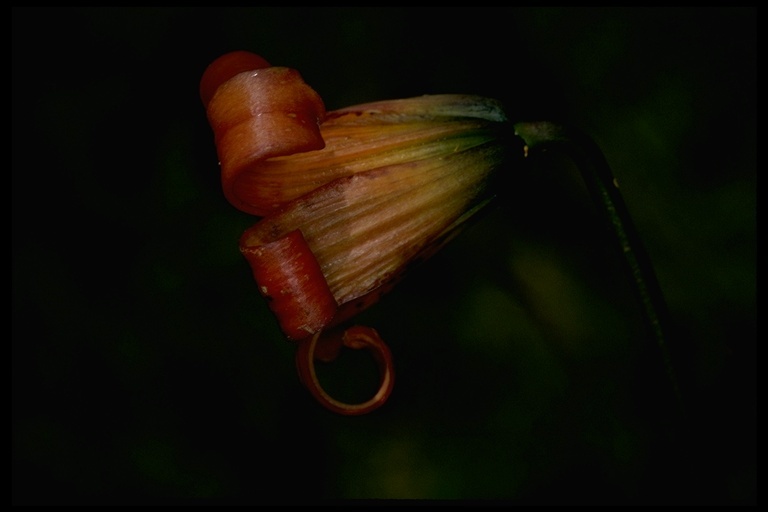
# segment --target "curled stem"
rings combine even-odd
[[[373,328],[362,326],[352,326],[342,333],[320,331],[300,342],[296,354],[296,363],[300,379],[317,401],[329,410],[344,415],[362,415],[375,410],[386,402],[393,388],[394,380],[393,359],[389,348]],[[353,349],[368,349],[376,361],[379,369],[380,379],[378,391],[369,400],[358,404],[348,404],[335,399],[326,392],[319,381],[315,368],[315,360],[330,362],[336,359],[342,347]]]
[[[684,410],[682,396],[674,370],[667,342],[667,313],[666,304],[650,260],[632,221],[609,165],[599,147],[589,136],[577,129],[550,122],[519,122],[514,125],[516,134],[526,143],[525,152],[528,157],[529,151],[545,151],[550,148],[563,150],[575,163],[592,198],[614,235],[642,306],[643,315],[660,351],[664,368],[669,380],[675,400],[681,414]]]

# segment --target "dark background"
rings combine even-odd
[[[247,504],[346,499],[491,499],[523,504],[756,504],[756,8],[262,8],[14,8],[12,20],[12,502],[16,504],[228,503]],[[615,252],[570,162],[554,155],[508,171],[495,208],[358,320],[379,330],[395,354],[396,389],[385,407],[365,417],[337,417],[316,404],[295,377],[292,345],[283,338],[236,247],[238,236],[257,220],[230,207],[221,193],[215,148],[197,90],[200,74],[214,58],[234,49],[252,50],[276,65],[297,68],[331,109],[366,101],[438,93],[474,93],[501,99],[514,119],[570,122],[590,134],[603,149],[657,271],[672,319],[670,343],[688,414],[680,420],[670,404],[672,395]],[[351,374],[347,389],[365,378]]]

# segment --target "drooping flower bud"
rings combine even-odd
[[[220,161],[225,196],[236,208],[263,218],[241,236],[239,248],[250,264],[261,293],[267,298],[286,336],[295,340],[310,339],[313,347],[320,332],[346,320],[377,301],[415,263],[426,259],[458,233],[459,229],[494,196],[487,186],[491,177],[507,160],[511,125],[498,101],[472,95],[433,95],[369,103],[326,112],[319,96],[291,68],[271,67],[259,57],[241,51],[213,63],[202,77],[201,93],[214,134]],[[349,414],[364,413],[381,403],[362,408],[339,411]],[[375,350],[377,343],[357,344]],[[357,332],[356,339],[375,339]],[[386,385],[391,387],[392,379],[389,371]]]

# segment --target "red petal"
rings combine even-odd
[[[318,126],[324,118],[325,110],[321,97],[306,84],[296,70],[283,67],[270,67],[264,69],[241,72],[220,85],[207,106],[207,115],[214,134],[221,167],[224,194],[237,209],[263,217],[273,208],[272,204],[265,204],[247,192],[253,188],[251,184],[252,178],[261,172],[261,164],[269,158],[322,149],[325,145]]]
[[[317,261],[299,230],[295,230],[274,241],[257,246],[241,247],[241,251],[251,266],[253,274],[262,295],[268,299],[270,308],[276,316],[281,328],[288,338],[298,340],[308,337],[322,329],[334,316],[337,306]]]
[[[242,72],[270,67],[269,63],[259,55],[245,51],[234,51],[221,56],[212,62],[206,69],[201,79],[200,86],[200,96],[203,104],[206,108],[219,86],[234,76]]]

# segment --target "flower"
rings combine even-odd
[[[462,226],[494,197],[487,183],[507,159],[511,126],[501,105],[496,100],[470,95],[433,95],[368,103],[326,112],[321,97],[305,83],[296,69],[270,66],[263,58],[248,52],[232,52],[211,63],[201,79],[200,94],[214,133],[225,196],[236,208],[262,218],[240,237],[240,250],[252,268],[254,279],[287,337],[298,342],[297,363],[302,380],[323,405],[343,414],[360,414],[375,409],[387,399],[393,382],[391,353],[374,329],[357,326],[340,335],[329,330],[371,305],[394,286],[408,268],[433,254],[457,234]],[[366,404],[339,403],[325,393],[315,375],[313,359],[331,360],[342,346],[370,349],[382,364],[381,390]]]

